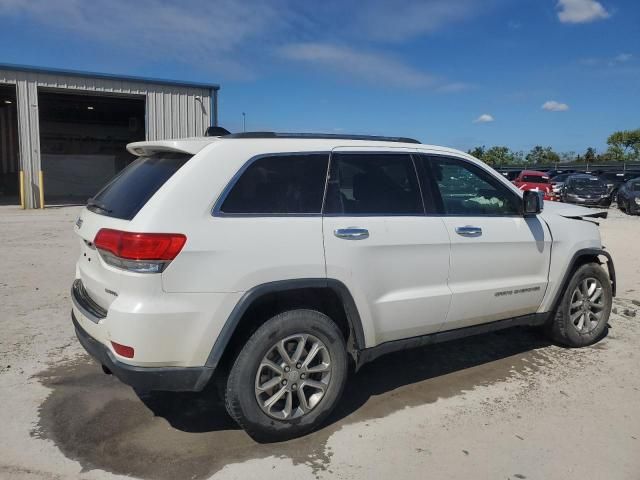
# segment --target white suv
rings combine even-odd
[[[320,425],[339,400],[350,366],[356,369],[384,353],[513,326],[540,325],[557,341],[570,346],[584,346],[599,340],[605,333],[615,291],[615,274],[611,258],[602,246],[594,216],[603,214],[572,205],[548,204],[542,214],[542,199],[536,192],[522,192],[489,167],[463,152],[402,138],[260,133],[133,143],[127,149],[139,157],[90,200],[75,224],[82,248],[72,289],[73,321],[80,343],[106,370],[139,390],[201,391],[213,378],[223,383],[228,412],[254,439],[279,440],[301,435]]]

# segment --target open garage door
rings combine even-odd
[[[114,176],[134,159],[125,149],[127,143],[145,140],[145,98],[119,97],[70,93],[62,93],[41,89],[38,98],[39,104],[41,167],[43,171],[45,204],[83,204]]]
[[[15,205],[20,203],[19,192],[19,173],[20,169],[18,135],[17,109],[16,106],[16,88],[12,85],[0,85],[0,205]]]

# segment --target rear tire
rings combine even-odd
[[[601,339],[607,326],[612,306],[612,290],[610,281],[608,276],[600,265],[596,263],[589,263],[581,266],[575,271],[563,294],[561,301],[552,319],[546,327],[546,331],[553,340],[570,347],[581,347],[590,345]]]
[[[282,441],[306,434],[320,426],[336,405],[343,391],[348,372],[348,362],[345,342],[341,331],[331,319],[320,312],[309,310],[291,310],[275,316],[262,325],[249,339],[235,360],[228,379],[225,394],[225,402],[228,413],[252,438],[260,442]]]

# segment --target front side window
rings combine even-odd
[[[270,215],[321,214],[321,209],[329,157],[328,153],[314,154],[287,154],[268,156],[257,159],[245,170],[232,188],[220,207],[221,213],[234,214],[263,214]]]
[[[425,166],[423,171],[432,177],[424,180],[434,182],[439,192],[444,213],[448,215],[471,216],[499,216],[520,215],[520,209],[521,201],[517,194],[511,191],[497,179],[473,164],[461,160],[434,156],[434,157],[420,156],[421,160]]]
[[[331,215],[369,215],[373,216],[396,215],[423,215],[424,211],[416,173],[411,156],[403,153],[333,153],[331,163],[331,169],[326,198],[324,213]]]

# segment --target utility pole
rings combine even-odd
[[[244,112],[242,112],[243,122],[243,132],[246,132],[246,113]]]

